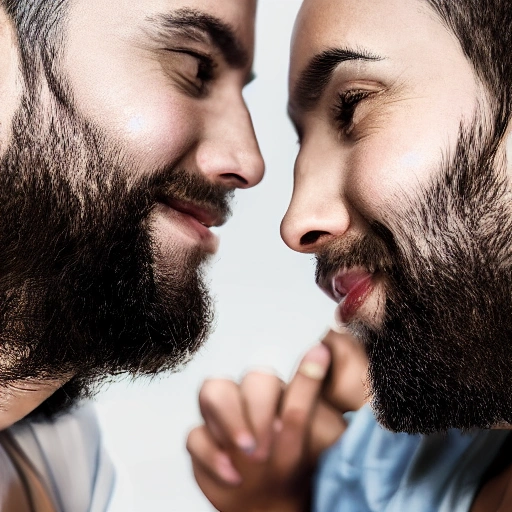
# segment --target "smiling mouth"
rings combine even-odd
[[[159,201],[165,205],[182,214],[190,216],[207,229],[223,225],[226,221],[225,216],[212,208],[197,205],[190,201],[186,201],[170,198]]]
[[[162,240],[175,240],[175,236],[181,232],[190,240],[194,240],[205,252],[213,254],[217,251],[218,245],[218,237],[209,229],[223,225],[227,221],[227,216],[217,209],[202,205],[197,204],[192,201],[179,200],[171,197],[159,197],[157,200],[157,209],[161,214],[161,219],[164,219],[165,225],[170,226],[164,228]]]
[[[374,275],[363,269],[357,268],[351,269],[343,269],[319,283],[324,292],[333,300],[338,303],[336,314],[338,320],[345,324],[351,321],[374,288]]]

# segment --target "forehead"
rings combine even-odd
[[[397,61],[408,66],[419,65],[433,53],[439,52],[449,59],[461,59],[463,55],[455,36],[447,29],[425,0],[305,0],[298,15],[292,40],[292,48],[290,76],[291,83],[295,82],[298,76],[312,57],[330,48],[349,48],[353,50],[360,50]]]
[[[188,10],[209,15],[225,23],[235,31],[237,37],[248,51],[252,51],[254,40],[254,23],[257,0],[107,0],[71,0],[69,15],[70,32],[69,37],[73,38],[83,33],[99,38],[120,39],[124,37],[133,37],[149,26],[149,20],[178,11]]]

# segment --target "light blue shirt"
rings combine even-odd
[[[349,427],[337,443],[322,455],[315,481],[313,512],[467,512],[470,508],[484,472],[495,458],[509,431],[501,430],[487,430],[464,434],[457,430],[451,430],[447,434],[421,435],[395,434],[383,429],[376,421],[370,408],[366,406],[349,417]]]

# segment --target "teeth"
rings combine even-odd
[[[334,296],[337,301],[341,301],[343,298],[343,297],[338,291],[336,285],[336,279],[337,278],[333,277],[331,283],[331,288]]]

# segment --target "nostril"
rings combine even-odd
[[[309,232],[302,236],[300,240],[300,245],[303,246],[307,246],[315,244],[321,237],[325,235],[329,235],[329,233],[325,231],[309,231]]]
[[[220,176],[222,177],[223,181],[228,182],[234,186],[236,188],[246,188],[249,184],[249,182],[243,177],[238,174],[234,173],[225,173]]]

